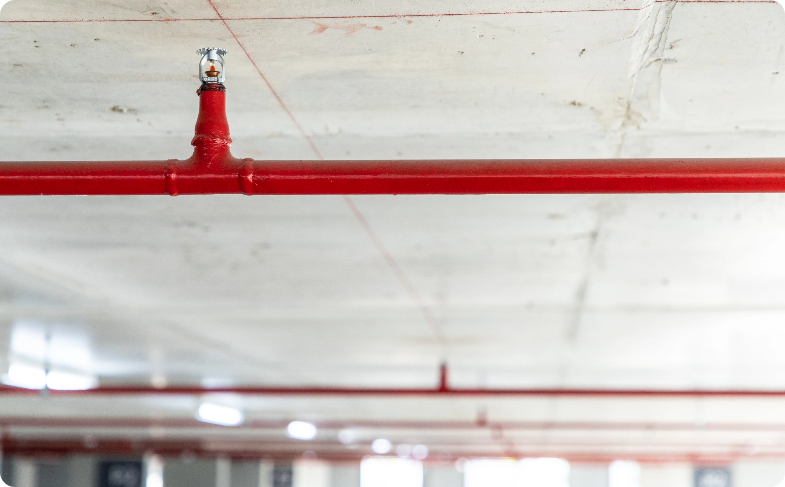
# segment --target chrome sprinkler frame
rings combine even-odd
[[[197,50],[197,54],[202,55],[199,65],[199,78],[202,83],[211,84],[222,84],[225,80],[225,63],[223,57],[228,53],[225,49],[214,47],[208,47]],[[206,76],[205,73],[209,64],[219,63],[221,67],[219,76],[215,77]]]

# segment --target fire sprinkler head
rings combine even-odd
[[[199,65],[199,79],[204,84],[223,84],[225,77],[223,56],[228,52],[224,49],[215,47],[201,48],[196,53],[202,56]]]

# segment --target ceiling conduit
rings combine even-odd
[[[146,395],[150,396],[181,395],[228,394],[248,396],[336,396],[373,397],[470,397],[474,396],[497,397],[524,397],[605,398],[631,399],[647,397],[656,398],[740,398],[785,399],[785,390],[729,389],[648,389],[556,388],[507,388],[503,389],[469,388],[430,389],[426,388],[376,388],[319,386],[305,387],[245,387],[241,386],[212,388],[206,387],[173,386],[162,388],[147,386],[112,386],[108,385],[84,390],[42,390],[13,387],[0,387],[0,396],[10,395],[35,396],[45,394],[53,397],[96,396],[125,396]]]
[[[208,194],[327,195],[350,194],[474,194],[651,193],[785,192],[785,158],[671,159],[423,160],[339,160],[324,161],[236,159],[230,152],[231,141],[226,114],[222,48],[204,48],[197,52],[203,55],[200,65],[199,113],[192,142],[194,153],[188,160],[142,161],[0,162],[0,195],[105,195]]]
[[[0,387],[0,395],[38,395],[42,393],[53,396],[86,396],[183,395],[230,394],[248,396],[275,396],[296,397],[300,396],[387,397],[417,397],[426,398],[483,396],[484,397],[526,397],[597,398],[632,399],[645,397],[660,398],[730,398],[785,399],[785,390],[721,389],[666,389],[542,388],[453,388],[448,382],[448,366],[444,362],[439,369],[439,381],[435,388],[386,388],[319,386],[275,386],[259,387],[251,386],[213,387],[191,386],[171,386],[160,388],[152,386],[125,385],[108,385],[82,390],[42,390],[13,387]]]

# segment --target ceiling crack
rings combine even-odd
[[[614,157],[621,158],[630,128],[639,128],[644,121],[659,118],[660,114],[661,82],[662,66],[667,63],[676,61],[672,58],[664,55],[674,10],[679,0],[649,3],[650,0],[644,0],[631,36],[632,44],[628,76],[632,80],[628,94],[623,104],[623,113],[617,129],[618,137]]]

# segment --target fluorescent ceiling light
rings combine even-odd
[[[23,388],[40,390],[46,388],[54,390],[87,390],[95,387],[97,383],[96,377],[91,375],[59,371],[55,370],[47,373],[42,366],[30,365],[16,362],[12,362],[9,366],[8,373],[3,376],[2,381],[4,384]]]
[[[310,440],[316,437],[317,431],[316,426],[308,422],[302,421],[291,421],[287,427],[287,433],[289,437],[302,440]]]
[[[244,419],[243,413],[239,410],[235,408],[209,403],[204,403],[200,405],[197,414],[197,419],[203,422],[227,426],[236,426],[242,423]]]
[[[3,376],[2,383],[9,385],[29,389],[44,389],[47,381],[47,376],[45,371],[42,367],[16,363],[11,363],[7,374]]]
[[[47,336],[45,326],[39,323],[24,321],[18,321],[13,325],[10,338],[10,349],[11,355],[19,358],[23,358],[36,363],[43,363],[46,359],[46,353],[48,350]]]
[[[58,371],[50,371],[46,377],[46,387],[53,390],[87,390],[95,387],[97,381],[94,376]]]
[[[86,334],[73,330],[64,328],[60,325],[53,325],[31,321],[16,321],[12,327],[10,341],[10,354],[18,360],[36,364],[49,364],[51,369],[90,370],[92,362],[92,352],[89,338]]]
[[[381,454],[386,454],[390,452],[392,448],[392,443],[388,440],[383,438],[379,438],[372,442],[371,448],[374,453]]]

